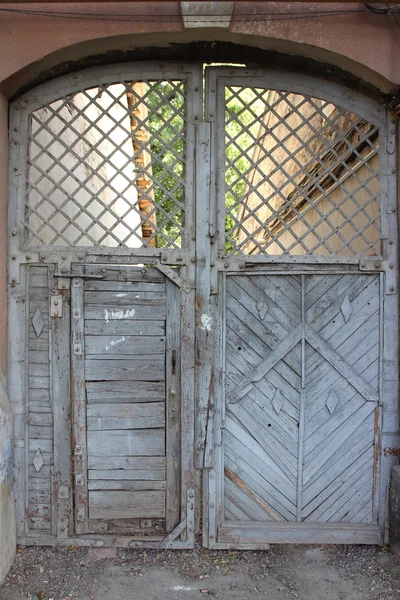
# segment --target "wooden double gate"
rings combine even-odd
[[[22,95],[11,107],[9,314],[9,394],[15,410],[15,482],[19,542],[30,544],[69,544],[159,548],[192,548],[202,512],[204,546],[215,548],[261,548],[272,542],[381,543],[387,539],[387,491],[398,440],[397,357],[397,209],[394,134],[390,118],[379,104],[351,90],[307,76],[231,67],[207,67],[203,91],[203,65],[127,64],[85,70],[53,81]]]

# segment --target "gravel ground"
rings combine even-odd
[[[290,600],[296,598],[303,600],[400,600],[400,557],[392,554],[388,548],[361,546],[304,546],[274,545],[267,551],[253,552],[209,551],[198,546],[194,551],[148,551],[118,550],[116,558],[97,560],[86,550],[74,547],[64,548],[19,548],[15,563],[5,583],[0,588],[0,600],[157,600],[207,598],[222,600]]]

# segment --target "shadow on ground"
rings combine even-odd
[[[205,599],[228,600],[291,600],[295,598],[302,600],[400,600],[400,557],[393,555],[389,549],[363,546],[303,546],[273,545],[269,551],[211,551],[198,547],[193,551],[140,551],[120,550],[106,553],[107,557],[72,546],[68,548],[19,548],[15,563],[4,585],[0,587],[0,600],[179,600]]]

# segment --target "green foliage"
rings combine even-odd
[[[157,183],[154,187],[154,199],[157,206],[156,214],[157,226],[164,235],[158,235],[158,247],[170,246],[169,239],[177,246],[181,245],[181,233],[184,215],[182,208],[184,201],[184,186],[180,182],[184,177],[184,165],[185,145],[184,141],[185,113],[184,82],[163,82],[150,83],[150,90],[145,100],[149,106],[149,128],[154,134],[150,140],[150,147],[153,160],[152,172],[153,180]]]
[[[171,246],[168,240],[173,241],[177,246],[181,246],[181,231],[184,225],[184,185],[178,180],[184,180],[185,140],[185,101],[184,82],[151,82],[145,100],[149,107],[149,117],[148,126],[153,134],[150,140],[150,147],[153,159],[152,176],[156,183],[154,187],[154,199],[157,206],[157,227],[163,232],[158,237],[158,247]],[[227,87],[225,93],[226,110],[225,114],[226,132],[226,160],[225,181],[226,185],[225,204],[226,208],[225,229],[230,238],[226,243],[226,251],[231,252],[234,248],[238,233],[235,223],[239,205],[243,202],[253,164],[253,154],[260,127],[260,119],[265,114],[268,97],[268,91],[249,88]]]

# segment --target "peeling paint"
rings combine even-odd
[[[211,331],[212,327],[212,318],[211,316],[206,314],[202,314],[200,319],[201,323],[200,325],[200,329],[204,331]]]
[[[107,324],[110,320],[117,320],[130,319],[134,317],[135,313],[135,309],[126,309],[112,310],[104,309],[104,319]]]

